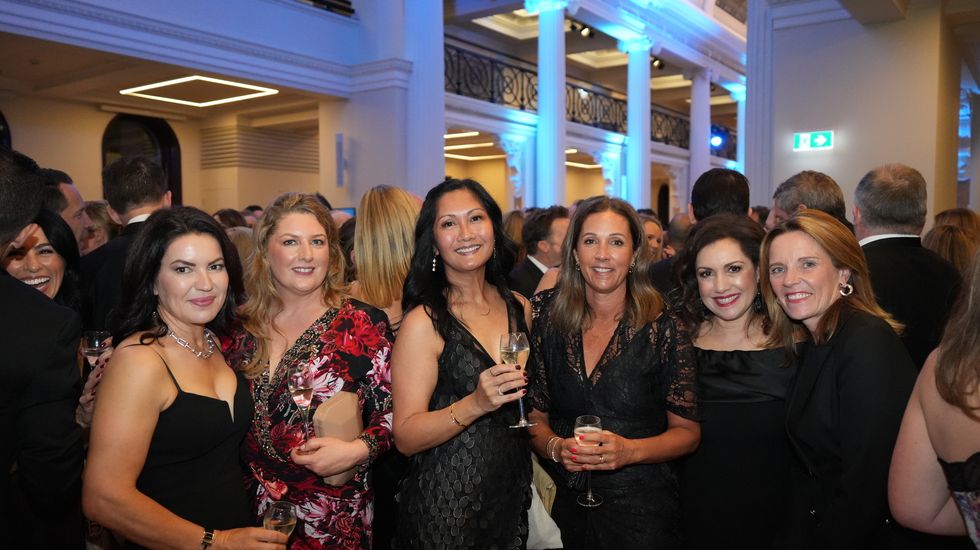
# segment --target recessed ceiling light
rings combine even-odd
[[[444,157],[449,158],[460,160],[469,161],[488,160],[499,159],[503,159],[507,157],[506,155],[497,155],[475,156],[468,156],[448,153],[444,153]]]
[[[461,144],[459,145],[448,145],[444,146],[444,150],[448,151],[453,150],[458,150],[479,148],[490,147],[494,146],[494,142],[486,142],[484,143]]]
[[[120,94],[197,107],[206,107],[271,95],[278,94],[278,90],[270,88],[220,79],[198,75],[191,76],[120,90]],[[228,95],[243,90],[248,92],[238,95]],[[160,90],[155,94],[145,93],[150,90]],[[162,95],[163,90],[168,88],[167,95]]]
[[[481,134],[477,131],[467,131],[469,132],[464,132],[444,134],[444,139],[454,139],[468,137],[473,137]]]
[[[587,164],[569,161],[565,161],[565,165],[568,166],[585,169],[592,169],[601,168],[601,164]]]

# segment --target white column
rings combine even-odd
[[[689,189],[693,188],[693,184],[702,173],[710,169],[710,126],[711,122],[710,103],[710,70],[705,68],[699,68],[685,72],[684,77],[692,81],[691,92],[690,119],[690,137],[689,150],[690,154],[689,171]]]
[[[538,117],[536,157],[535,205],[543,207],[565,203],[565,149],[564,145],[566,128],[564,12],[569,0],[525,0],[525,7],[530,13],[538,12]]]
[[[746,133],[746,93],[744,87],[740,89],[731,90],[731,96],[737,103],[737,126],[736,161],[737,165],[736,170],[745,174],[745,153]]]
[[[404,8],[404,27],[412,30],[404,34],[406,56],[412,63],[412,71],[409,79],[407,116],[410,139],[406,140],[406,156],[408,168],[403,185],[420,196],[424,196],[429,189],[442,181],[445,175],[445,163],[443,155],[443,136],[445,132],[444,49],[443,11],[441,2],[427,2],[424,9],[406,1]]]
[[[628,53],[627,148],[625,198],[637,208],[650,207],[650,143],[651,139],[650,130],[651,119],[650,108],[650,55],[653,44],[646,36],[626,42],[619,42],[619,49]]]
[[[499,146],[505,151],[506,155],[508,185],[507,192],[508,205],[501,205],[504,212],[514,209],[522,209],[533,203],[533,168],[532,161],[534,152],[533,147],[533,140],[523,135],[508,134],[500,137]]]
[[[773,26],[771,10],[768,0],[748,0],[746,85],[751,94],[747,94],[745,132],[739,134],[739,151],[744,150],[744,173],[750,182],[751,204],[771,204],[774,188],[772,168],[773,84],[772,54]]]
[[[592,156],[601,166],[603,181],[603,191],[607,196],[622,198],[632,204],[637,208],[643,207],[634,203],[629,194],[627,189],[631,186],[624,181],[622,155],[621,151],[609,149],[593,152]]]
[[[980,211],[980,95],[976,94],[970,94],[971,118],[971,146],[969,166],[970,181],[968,202],[969,208],[975,211]]]

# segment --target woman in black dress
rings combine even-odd
[[[648,279],[649,252],[639,218],[631,206],[622,200],[600,196],[587,200],[577,208],[565,240],[559,287],[540,293],[532,300],[533,318],[531,378],[533,382],[532,443],[559,487],[551,513],[561,530],[564,548],[676,548],[680,546],[678,488],[674,460],[694,450],[700,438],[696,371],[690,341],[683,323],[665,305]],[[601,417],[603,432],[573,438],[575,418],[586,414]],[[584,490],[583,472],[591,473],[592,490],[604,499],[597,508],[582,508],[576,499]],[[583,447],[582,442],[600,445]]]
[[[83,502],[87,516],[126,538],[130,548],[284,549],[287,537],[277,532],[251,527],[250,505],[239,460],[239,447],[252,419],[253,407],[246,381],[226,365],[212,331],[225,328],[242,293],[238,255],[222,229],[203,211],[180,207],[156,212],[147,221],[136,238],[124,272],[119,332],[113,336],[117,345],[100,384],[93,421],[87,467],[85,471]]]
[[[402,301],[406,312],[393,350],[392,373],[394,436],[398,449],[410,458],[409,472],[402,486],[396,546],[403,548],[524,548],[527,537],[527,510],[530,504],[531,458],[526,430],[509,428],[517,419],[515,401],[523,395],[527,379],[520,365],[500,363],[499,337],[507,332],[527,331],[528,302],[506,288],[506,276],[513,262],[515,245],[501,232],[501,210],[477,181],[449,179],[433,188],[426,196],[415,230],[416,246]]]
[[[686,546],[690,549],[768,549],[774,545],[789,496],[789,469],[792,458],[785,433],[785,398],[794,373],[791,341],[770,343],[771,324],[759,291],[759,251],[765,233],[760,225],[743,215],[715,215],[695,225],[674,267],[679,293],[673,300],[681,316],[692,329],[702,403],[701,443],[698,450],[681,462],[681,506]]]

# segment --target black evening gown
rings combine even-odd
[[[948,463],[940,459],[939,461],[950,488],[964,518],[968,534],[976,547],[980,550],[980,451],[970,456],[966,461],[960,462]]]
[[[781,526],[782,515],[789,501],[791,451],[785,431],[786,396],[795,371],[790,357],[782,349],[749,351],[719,351],[696,348],[702,404],[701,442],[698,450],[681,462],[681,498],[682,520],[687,547],[692,550],[725,548],[763,550],[772,548]]]
[[[689,336],[679,319],[668,311],[638,330],[633,330],[624,322],[620,323],[590,376],[585,375],[581,332],[562,334],[549,319],[557,288],[537,294],[531,301],[535,323],[530,346],[536,351],[531,360],[532,399],[534,408],[547,413],[553,432],[564,438],[572,437],[576,416],[595,414],[601,419],[603,429],[631,439],[656,436],[667,430],[667,412],[689,419],[698,419],[698,394],[696,368]],[[678,480],[675,462],[630,465],[616,471],[592,471],[592,488],[604,501],[599,507],[589,509],[579,506],[575,500],[585,489],[584,475],[570,473],[551,460],[541,460],[558,487],[551,514],[561,530],[563,546],[567,549],[586,549],[681,548]]]
[[[527,430],[508,428],[518,420],[516,403],[511,403],[479,418],[457,436],[438,446],[412,456],[399,498],[400,506],[395,548],[436,549],[525,549],[528,533],[527,513],[531,500],[531,450]],[[451,328],[438,362],[438,379],[429,404],[429,410],[442,409],[475,391],[481,371],[493,366],[495,361],[461,323],[451,317]],[[523,316],[510,311],[511,321],[522,331],[527,331]]]

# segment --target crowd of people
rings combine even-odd
[[[0,336],[7,351],[0,394],[0,515],[14,548],[390,549],[481,548],[748,548],[777,549],[980,548],[980,219],[967,208],[940,212],[925,238],[926,184],[920,173],[903,164],[874,167],[857,185],[850,220],[840,186],[825,173],[802,171],[776,186],[771,207],[749,207],[749,182],[734,170],[709,169],[694,184],[687,211],[666,222],[615,197],[595,196],[572,204],[504,212],[478,181],[448,178],[420,198],[393,186],[368,189],[351,218],[317,194],[285,193],[267,205],[207,212],[173,204],[161,168],[144,157],[121,158],[103,170],[103,201],[85,203],[67,173],[41,169],[23,154],[3,149],[0,153]],[[82,331],[109,331],[108,346],[91,352]],[[526,335],[526,347],[510,349],[515,332]]]

